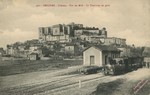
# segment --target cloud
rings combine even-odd
[[[27,31],[23,31],[19,29],[14,29],[16,30],[12,31],[7,30],[3,31],[3,32],[0,36],[0,47],[3,47],[7,45],[7,44],[11,44],[18,41],[21,42],[32,39],[37,39],[38,37],[38,33],[32,31],[28,31],[27,33]]]
[[[2,32],[4,31],[0,30],[0,34],[4,33]]]
[[[150,33],[146,35],[145,34],[144,32],[137,32],[136,34],[136,32],[129,29],[125,29],[127,30],[121,31],[120,32],[115,34],[116,37],[120,37],[125,38],[128,40],[126,41],[128,45],[129,44],[130,45],[135,44],[135,46],[150,46],[149,44],[150,38],[149,39]]]
[[[5,9],[1,10],[0,11],[1,16],[0,17],[1,17],[0,20],[0,25],[1,29],[5,30],[6,29],[10,30],[18,28],[22,28],[21,29],[24,30],[27,28],[23,28],[25,26],[22,24],[27,23],[29,22],[26,22],[26,19],[30,18],[31,16],[35,14],[36,16],[36,14],[39,15],[37,14],[43,15],[41,14],[46,14],[47,12],[42,9],[38,9],[34,6],[32,6],[26,3],[22,3],[21,1],[17,0],[13,0],[11,5],[10,3]],[[28,29],[28,30],[32,31],[32,29]],[[24,0],[24,1],[28,2],[25,0]],[[22,21],[24,22],[19,22]]]

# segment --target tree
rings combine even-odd
[[[143,56],[147,56],[150,57],[150,47],[145,47],[142,54]]]
[[[61,47],[61,45],[57,42],[56,42],[53,47],[54,50],[56,51],[60,51]]]
[[[42,53],[44,56],[49,56],[50,52],[50,50],[45,46],[43,47],[41,47]]]
[[[130,53],[131,51],[131,56],[134,57],[142,57],[142,54],[144,49],[141,47],[135,47],[134,44],[132,45],[133,47],[132,46]]]
[[[142,52],[143,54],[144,48],[142,47],[138,47],[129,46],[125,47],[125,48],[122,53],[122,56],[131,57],[142,57]]]

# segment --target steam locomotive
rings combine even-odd
[[[104,67],[104,74],[107,75],[116,75],[126,73],[131,71],[136,70],[139,68],[142,68],[143,64],[142,65],[143,61],[143,58],[141,57],[127,57],[123,58],[118,58],[110,59],[109,62],[110,60],[109,64],[106,64],[102,67]]]

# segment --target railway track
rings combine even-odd
[[[35,95],[43,95],[52,94],[62,91],[70,89],[68,88],[79,87],[79,82],[77,81],[78,82],[74,82],[67,84],[62,85],[51,89],[43,92],[34,94]],[[110,77],[111,76],[102,76],[98,77],[94,77],[96,78],[82,80],[82,84],[85,84],[93,81],[104,80]]]
[[[63,77],[56,77],[51,80],[52,81],[41,83],[43,82],[38,82],[30,84],[26,84],[22,85],[15,87],[17,86],[13,87],[10,87],[9,90],[12,91],[21,92],[19,91],[26,92],[35,90],[48,86],[50,86],[57,83],[64,82],[69,79],[75,77],[82,76],[78,74],[73,74],[75,75],[70,75]],[[4,88],[2,89],[6,89],[8,88]]]
[[[24,94],[27,95],[43,95],[43,94],[47,95],[49,93],[51,95],[52,93],[56,93],[62,91],[68,90],[70,88],[77,87],[78,89],[79,85],[79,80],[83,81],[82,82],[82,84],[84,84],[94,81],[104,80],[110,76],[105,76],[98,74],[89,75],[73,74],[75,75],[60,76],[54,77],[50,80],[43,82],[38,83],[38,82],[31,84],[28,85],[28,84],[17,86],[19,87],[13,87],[8,89],[8,90],[6,89],[5,91],[8,91],[13,94],[11,95],[17,95],[15,94],[20,95]]]
[[[76,74],[75,75],[71,75],[66,77],[59,78],[55,80],[53,80],[49,82],[43,83],[38,85],[34,85],[36,86],[32,88],[32,86],[29,88],[23,90],[27,91],[25,92],[32,91],[42,88],[49,86],[53,87],[54,84],[56,84],[64,82],[71,78],[77,77],[82,75]]]

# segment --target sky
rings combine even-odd
[[[114,37],[125,38],[127,43],[127,44],[131,45],[133,44],[136,46],[150,46],[150,5],[150,0],[0,0],[0,47],[4,47],[5,48],[7,44],[11,44],[18,41],[22,42],[27,40],[36,39],[38,38],[38,28],[40,27],[44,27],[51,26],[57,24],[67,24],[73,22],[77,23],[82,24],[85,26],[96,27],[100,28],[106,27],[108,34],[109,37]],[[81,6],[75,7],[75,5],[79,5],[79,4],[84,6]],[[57,5],[66,5],[65,7],[59,6]],[[93,6],[85,6],[87,5],[95,5]],[[43,6],[46,5],[48,6]],[[103,5],[105,6],[100,6]]]

